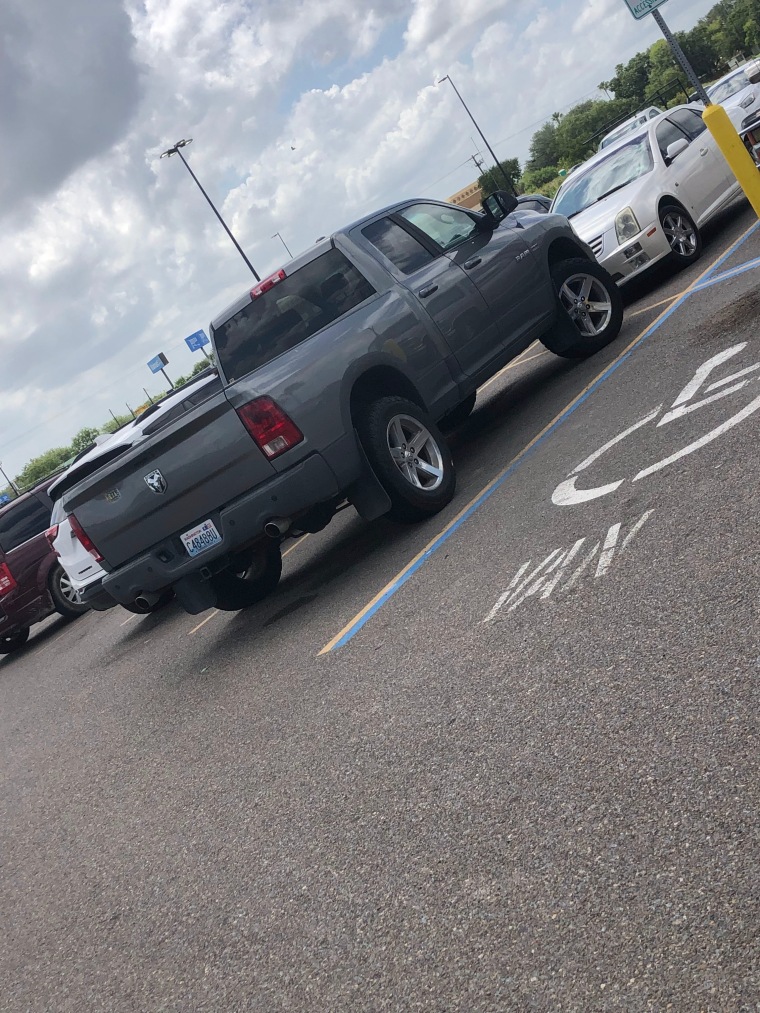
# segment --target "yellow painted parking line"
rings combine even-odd
[[[665,305],[676,301],[682,297],[689,288],[679,293],[674,296],[670,296],[657,302],[625,314],[626,319],[629,319],[658,308]]]
[[[295,543],[284,552],[281,554],[283,559],[298,547],[308,536],[308,534],[304,534],[294,542]]]
[[[132,614],[125,620],[120,624],[122,627],[126,625],[137,617],[137,613],[133,613],[135,614]]]
[[[741,237],[719,256],[688,286],[672,300],[665,300],[670,304],[650,323],[596,376],[534,437],[508,463],[503,469],[478,492],[436,536],[432,539],[319,651],[319,656],[328,654],[349,634],[361,628],[373,612],[405,582],[410,572],[415,570],[427,554],[433,552],[451,530],[459,526],[466,514],[478,504],[536,444],[540,442],[578,403],[584,400],[592,389],[635,349],[645,336],[660,325],[670,313],[673,303],[686,297],[707,277],[759,226],[755,222]]]
[[[209,616],[204,619],[191,630],[188,635],[191,635],[195,633],[202,627],[217,615],[218,615],[220,610],[214,609]]]

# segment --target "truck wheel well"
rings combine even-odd
[[[393,394],[406,398],[424,409],[424,401],[415,387],[401,372],[389,366],[374,366],[357,379],[351,391],[350,406],[352,420],[356,420],[358,413],[362,407],[380,398]]]
[[[554,240],[549,247],[548,256],[548,262],[550,269],[556,264],[563,261],[580,257],[584,259],[588,259],[586,252],[580,246],[576,244],[570,239],[562,237]]]
[[[658,216],[664,207],[669,206],[675,206],[680,208],[684,211],[686,211],[681,201],[674,197],[664,196],[660,198],[658,205]]]

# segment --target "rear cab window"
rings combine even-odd
[[[18,502],[12,502],[0,515],[0,551],[8,553],[43,532],[50,526],[51,508],[50,504],[42,501],[33,494]]]
[[[221,367],[228,382],[233,382],[260,368],[283,353],[296,346],[376,294],[374,288],[340,250],[333,248],[283,278],[213,330],[215,345]]]

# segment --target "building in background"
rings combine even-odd
[[[482,191],[476,182],[464,188],[448,198],[447,202],[469,209],[479,209],[482,197]]]

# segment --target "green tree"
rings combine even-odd
[[[498,190],[515,189],[521,172],[518,158],[514,158],[499,162],[499,169],[495,166],[488,170],[479,177],[478,183],[484,197],[489,195]],[[506,176],[509,181],[510,186],[507,186]]]
[[[639,52],[626,64],[617,64],[615,76],[611,80],[600,83],[600,88],[606,91],[612,92],[616,99],[627,99],[634,106],[639,106],[645,103],[645,97],[651,69],[650,61],[648,52]]]
[[[101,432],[113,434],[124,425],[132,421],[132,415],[123,414],[125,415],[117,415],[115,419],[113,417],[101,427]]]
[[[72,455],[71,447],[57,447],[49,450],[30,460],[16,477],[16,485],[23,489],[30,487],[45,478],[51,475],[69,461]]]
[[[559,170],[557,166],[549,166],[536,169],[527,169],[518,183],[522,193],[541,193],[552,197],[559,185]]]
[[[526,170],[533,171],[543,169],[550,166],[556,166],[559,160],[559,147],[557,139],[557,122],[548,121],[533,135],[530,147],[529,158],[526,164]]]
[[[70,449],[72,457],[91,446],[95,439],[100,434],[100,430],[92,427],[84,427],[73,438]]]
[[[559,165],[568,168],[585,160],[597,149],[602,136],[618,122],[630,114],[630,103],[626,100],[588,100],[573,108],[563,116],[557,128],[557,140],[559,151]]]

